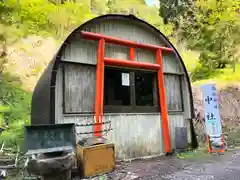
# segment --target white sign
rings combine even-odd
[[[129,73],[122,73],[122,86],[130,86],[130,82]]]
[[[220,115],[218,99],[217,100],[216,85],[214,84],[208,84],[202,86],[202,92],[204,105],[205,121],[206,129],[207,133],[209,136],[214,138],[214,137],[218,138],[222,136],[222,128]]]
[[[6,176],[6,170],[4,170],[0,169],[0,179],[3,178],[7,177]]]

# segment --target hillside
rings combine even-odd
[[[191,76],[193,87],[196,108],[201,112],[202,108],[199,85],[211,81],[216,82],[219,86],[220,95],[223,119],[231,120],[233,117],[238,123],[240,115],[237,110],[240,106],[239,88],[238,81],[240,80],[239,49],[239,41],[240,37],[234,34],[240,29],[240,23],[238,18],[232,22],[230,28],[230,20],[225,18],[221,19],[216,22],[211,22],[211,28],[217,28],[216,31],[211,30],[212,36],[208,37],[210,27],[207,25],[198,32],[200,36],[194,36],[195,31],[193,26],[179,19],[180,16],[175,18],[181,22],[181,28],[177,28],[173,20],[165,24],[165,16],[159,16],[159,7],[155,6],[148,7],[143,0],[117,0],[113,1],[89,0],[85,0],[65,1],[63,4],[56,0],[49,1],[45,0],[17,0],[0,1],[0,87],[0,126],[4,126],[4,122],[10,126],[9,130],[4,132],[0,139],[6,141],[10,145],[17,145],[21,144],[23,135],[22,130],[23,124],[29,123],[31,93],[37,81],[44,69],[55,53],[63,39],[77,26],[87,20],[104,13],[115,13],[134,14],[152,24],[165,34],[175,45],[180,53]],[[227,27],[228,34],[232,44],[226,43],[228,41],[221,36],[222,47],[218,50],[218,42],[212,41],[215,39],[220,40],[219,33],[221,30],[223,21]],[[219,68],[215,67],[220,61],[228,64],[223,68]],[[195,7],[200,8],[219,8],[206,7],[201,4],[201,0],[197,0],[200,4]],[[231,28],[235,28],[233,33],[229,32]],[[202,19],[196,22],[202,25]],[[235,7],[235,5],[228,4],[229,7]],[[235,9],[231,14],[235,17]],[[226,56],[232,60],[226,61]],[[214,21],[212,17],[208,21]],[[222,48],[228,49],[223,52]],[[134,2],[134,8],[131,7]],[[224,88],[230,86],[227,90]],[[4,120],[1,120],[1,114]]]

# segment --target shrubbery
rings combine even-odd
[[[0,114],[1,114],[3,118],[1,122],[0,126],[3,126],[8,125],[8,128],[2,133],[0,137],[0,141],[9,146],[21,146],[23,141],[23,128],[24,124],[29,124],[30,105],[31,97],[31,93],[27,92],[19,87],[16,83],[20,83],[19,82],[18,78],[11,77],[10,75],[3,75],[2,73],[0,80]]]
[[[39,36],[52,36],[57,40],[61,41],[75,28],[85,21],[94,17],[97,15],[109,12],[112,13],[122,13],[123,9],[126,12],[135,14],[137,16],[146,20],[155,26],[167,35],[172,34],[172,25],[163,25],[162,17],[159,17],[157,7],[150,7],[146,6],[143,0],[120,0],[107,2],[102,0],[92,0],[90,5],[90,0],[84,0],[66,1],[62,3],[58,0],[0,0],[0,38],[0,45],[4,43],[6,47],[23,37],[35,34]],[[0,137],[0,143],[4,140],[5,144],[11,146],[22,145],[23,135],[23,128],[24,124],[29,124],[30,118],[30,112],[31,92],[27,92],[20,87],[21,83],[19,79],[14,78],[6,74],[4,67],[7,59],[5,57],[0,59],[0,106],[8,107],[9,111],[0,113],[3,117],[4,121],[8,123],[9,127]],[[0,47],[0,54],[1,52],[1,45]],[[132,6],[134,3],[134,9]]]
[[[50,3],[45,0],[22,0],[18,1],[14,0],[7,0],[9,1],[0,2],[0,14],[2,18],[0,22],[13,26],[20,31],[20,36],[25,36],[30,34],[45,35],[52,35],[58,38],[65,37],[71,30],[84,21],[94,16],[90,11],[90,9],[86,7],[86,4],[80,3],[74,4],[76,3],[67,2],[63,4],[56,4]]]

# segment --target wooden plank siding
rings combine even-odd
[[[165,89],[166,93],[167,105],[168,111],[179,111],[179,112],[183,111],[183,101],[181,85],[181,76],[169,74],[165,74],[164,77]]]
[[[81,39],[80,32],[75,31],[73,36],[68,40],[67,45],[61,57],[61,65],[57,73],[55,97],[55,123],[68,123],[85,124],[94,123],[95,85],[97,50],[97,42]],[[111,121],[111,127],[113,130],[107,133],[103,133],[104,137],[109,141],[115,143],[117,159],[121,159],[138,157],[152,155],[158,155],[164,153],[164,147],[162,129],[161,113],[144,113],[104,113],[103,121]],[[175,54],[163,53],[163,60],[164,78],[167,103],[167,107],[169,111],[169,125],[172,149],[175,149],[175,136],[174,138],[175,127],[188,127],[188,123],[187,119],[191,117],[190,112],[190,101],[186,78],[184,74],[183,69],[178,59],[176,59]],[[107,20],[88,25],[84,29],[84,31],[94,32],[115,37],[134,41],[140,43],[156,45],[161,46],[165,46],[164,41],[156,34],[147,28],[143,28],[131,21],[124,21],[120,20]],[[106,44],[105,52],[105,56],[120,59],[129,59],[129,48],[115,45],[114,46]],[[135,49],[135,60],[139,62],[144,62],[155,63],[155,52],[139,49]],[[93,126],[76,126],[76,133],[93,132]],[[94,134],[78,135],[77,140],[86,137],[92,137]],[[102,129],[108,129],[110,124],[104,124]]]
[[[111,127],[113,130],[107,133],[103,133],[105,138],[107,138],[109,142],[115,143],[116,147],[116,153],[117,159],[134,158],[134,157],[152,155],[158,155],[164,153],[164,148],[161,124],[161,113],[132,113],[128,114],[124,113],[123,114],[115,113],[109,113],[104,115],[103,121],[111,121]],[[63,84],[63,70],[62,65],[58,71],[56,87],[56,98],[55,100],[56,104],[55,108],[56,118],[55,123],[65,123],[88,124],[94,122],[93,113],[86,114],[63,114],[63,91],[64,93]],[[175,147],[175,139],[174,135],[175,127],[188,127],[187,121],[186,121],[184,113],[180,112],[174,112],[173,114],[169,113],[169,125],[170,131],[171,143],[173,150]],[[76,133],[93,132],[93,126],[81,126],[83,127],[76,126]],[[83,134],[76,137],[77,141],[85,137],[92,137],[93,134]],[[105,124],[103,129],[109,129],[109,124]],[[78,68],[72,68],[79,72],[83,72],[84,70],[79,71]],[[139,147],[144,147],[145,144],[145,149],[139,149]],[[70,65],[75,66],[74,63]],[[76,102],[78,100],[75,98]],[[189,140],[190,143],[190,137]]]
[[[94,66],[85,65],[77,64],[64,64],[64,84],[63,88],[64,90],[63,94],[64,100],[64,113],[90,113],[94,112],[95,96],[95,91],[96,67]]]
[[[66,63],[68,64],[64,64],[63,73],[64,73],[63,78],[64,83],[63,90],[63,95],[64,99],[63,106],[63,112],[67,114],[68,113],[75,113],[79,114],[86,113],[90,113],[94,112],[95,94],[95,77],[96,67],[94,66]],[[183,102],[181,86],[181,77],[178,75],[168,74],[164,74],[164,78],[168,111],[172,111],[183,112]]]

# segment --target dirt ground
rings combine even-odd
[[[157,180],[240,180],[240,149],[236,149],[227,151],[224,155],[208,155],[196,158],[190,158],[181,159],[174,157],[167,157],[165,156],[157,158],[145,160],[139,160],[126,163],[127,162],[118,164],[115,171],[103,176],[92,178],[89,179],[100,180]]]

